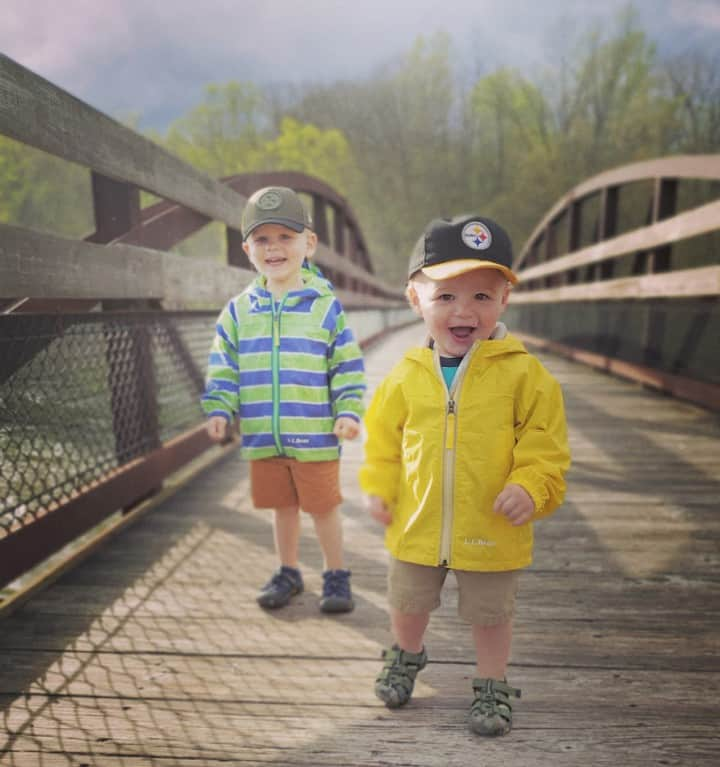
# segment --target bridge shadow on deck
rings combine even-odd
[[[308,590],[286,610],[269,614],[258,609],[253,596],[274,565],[270,517],[249,507],[245,465],[232,453],[1,624],[0,703],[7,740],[3,765],[107,764],[464,765],[470,759],[513,759],[514,765],[579,764],[714,764],[719,744],[714,727],[718,686],[718,522],[716,517],[718,424],[701,411],[548,356],[548,364],[564,382],[575,458],[567,503],[554,517],[537,526],[536,563],[523,579],[509,681],[524,688],[512,737],[480,744],[464,728],[473,670],[470,636],[455,614],[456,591],[449,577],[443,607],[433,616],[426,641],[432,662],[420,676],[414,701],[406,710],[387,712],[371,694],[381,648],[389,639],[384,598],[385,558],[380,531],[364,513],[353,480],[360,456],[359,446],[347,448],[344,466],[347,551],[358,605],[352,614],[331,618],[318,613],[321,557],[308,520],[304,520],[301,554]],[[395,357],[392,343],[367,355],[369,367],[380,372]],[[404,346],[411,336],[405,331],[393,343]]]

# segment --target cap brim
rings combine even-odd
[[[421,269],[422,273],[433,280],[440,280],[449,279],[477,269],[494,269],[501,272],[513,285],[518,284],[518,278],[508,267],[491,261],[485,261],[474,259],[459,259],[429,266],[426,266]]]
[[[265,224],[276,224],[284,226],[298,233],[302,232],[306,227],[305,223],[300,223],[296,221],[283,218],[269,218],[256,222],[247,229],[243,234],[243,239],[245,239],[256,229]]]

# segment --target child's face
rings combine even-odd
[[[279,224],[268,223],[257,227],[242,245],[251,262],[260,273],[267,278],[268,289],[272,291],[296,289],[302,285],[300,272],[304,259],[313,256],[318,239],[315,233],[307,229],[299,233]]]
[[[440,355],[451,357],[464,356],[476,340],[489,338],[506,306],[509,294],[509,285],[503,274],[494,268],[474,270],[443,281],[433,281],[421,273],[412,279],[408,289],[408,296],[413,307],[422,317]]]

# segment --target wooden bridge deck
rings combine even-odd
[[[420,676],[413,704],[390,713],[373,697],[372,682],[388,635],[384,595],[385,558],[379,529],[365,516],[354,480],[361,448],[350,445],[345,455],[346,538],[358,606],[353,614],[332,618],[317,612],[321,559],[306,519],[301,549],[308,590],[288,610],[265,614],[254,603],[255,590],[274,566],[269,515],[249,507],[244,463],[232,452],[0,624],[0,764],[17,766],[274,765],[333,766],[511,764],[515,767],[558,765],[717,765],[720,761],[717,721],[720,710],[720,550],[720,423],[703,411],[559,359],[543,356],[565,385],[574,460],[567,503],[555,516],[537,526],[536,562],[523,579],[509,680],[523,689],[512,736],[489,742],[472,737],[465,725],[473,666],[469,633],[456,617],[454,584],[447,584],[445,606],[433,616],[427,639],[431,663]],[[368,355],[368,367],[375,382],[419,330],[413,328],[396,334]]]

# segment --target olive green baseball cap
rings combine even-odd
[[[306,228],[313,229],[311,216],[306,210],[300,198],[296,192],[288,187],[276,186],[268,186],[260,189],[253,193],[248,200],[241,217],[241,227],[243,240],[247,239],[251,232],[263,224],[279,224],[297,232],[301,232]]]

